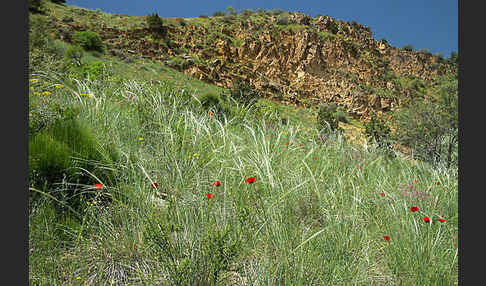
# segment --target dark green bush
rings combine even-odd
[[[365,123],[365,133],[367,136],[368,140],[375,141],[378,145],[378,147],[389,147],[389,139],[390,129],[386,122],[380,118],[379,119],[377,113],[370,113],[370,121]]]
[[[203,15],[205,14],[198,16],[201,18],[209,18],[208,15]]]
[[[319,129],[321,130],[334,131],[338,129],[338,122],[339,122],[335,115],[335,114],[337,110],[337,104],[333,102],[329,104],[320,104],[319,109],[317,117],[317,124]]]
[[[146,22],[150,30],[158,35],[162,36],[160,37],[165,37],[167,33],[167,27],[164,25],[163,20],[159,17],[157,13],[154,13],[146,17]]]
[[[214,12],[212,16],[215,17],[223,16],[227,14],[223,11],[217,11],[215,12]]]
[[[66,0],[49,0],[53,3],[60,4],[66,3]]]
[[[328,28],[331,33],[336,34],[339,32],[339,28],[335,21],[331,21],[329,24]]]
[[[87,30],[89,31],[83,31],[74,33],[72,40],[73,43],[80,46],[84,49],[88,51],[90,50],[95,51],[103,52],[104,48],[102,40],[99,34],[95,32],[91,31]]]
[[[413,51],[413,46],[409,44],[408,44],[404,46],[403,45],[403,49],[407,51]]]
[[[28,0],[28,10],[33,13],[44,13],[45,11],[44,0]]]

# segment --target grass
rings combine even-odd
[[[84,181],[62,176],[48,184],[31,185],[30,192],[37,195],[29,204],[29,280],[31,285],[141,285],[457,285],[458,188],[457,169],[447,169],[390,155],[378,149],[351,144],[341,133],[319,134],[314,109],[282,105],[267,99],[261,99],[251,107],[238,106],[227,101],[223,112],[212,114],[195,100],[201,94],[223,92],[221,88],[198,80],[168,67],[160,62],[135,57],[128,61],[86,52],[84,63],[101,62],[107,67],[103,76],[93,80],[69,77],[55,69],[56,62],[33,65],[29,83],[29,114],[34,130],[67,119],[90,128],[82,129],[92,148],[88,156],[62,151],[72,157],[50,158],[66,170],[88,159],[93,168],[75,169],[83,174]],[[88,21],[86,10],[74,21]],[[113,24],[120,16],[99,13],[99,17],[112,17]],[[101,179],[103,170],[110,170],[110,180]],[[61,195],[75,189],[74,196],[68,199]],[[80,203],[75,210],[68,205],[73,199]],[[58,53],[69,46],[56,42]],[[56,4],[55,9],[81,9]],[[44,146],[66,148],[52,144],[46,138]],[[185,19],[204,24],[208,19]],[[261,16],[254,14],[250,18],[263,21]],[[350,126],[362,128],[354,119]],[[418,212],[410,212],[412,206],[420,207]],[[424,223],[424,216],[430,217],[431,223]],[[250,177],[255,177],[255,183],[247,183]],[[108,162],[105,157],[115,153]]]
[[[110,81],[100,82],[80,81],[70,88],[62,89],[49,96],[68,103],[74,92],[92,94],[69,103],[81,109],[78,120],[90,124],[100,142],[118,147],[121,157],[116,169],[118,180],[112,184],[102,182],[105,187],[100,191],[115,198],[112,202],[88,200],[82,216],[55,211],[57,202],[45,196],[31,204],[29,224],[29,277],[32,284],[40,285],[110,284],[123,285],[168,283],[178,285],[368,285],[449,285],[457,283],[457,248],[453,244],[457,231],[457,178],[454,172],[383,155],[377,150],[366,150],[350,145],[338,133],[323,143],[318,138],[318,132],[303,121],[293,120],[283,122],[260,116],[257,109],[235,108],[235,113],[226,117],[210,117],[192,98],[197,92],[187,81],[184,89],[163,81],[157,83],[124,79],[114,88]],[[58,182],[58,190],[74,182]],[[421,211],[413,213],[408,209],[416,204]],[[256,177],[255,184],[246,183],[246,178]],[[432,217],[432,223],[424,223],[423,216]],[[211,186],[218,179],[222,186]],[[438,217],[446,219],[444,223],[437,222]],[[383,240],[385,235],[390,236],[390,241]]]

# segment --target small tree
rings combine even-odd
[[[445,76],[440,80],[437,98],[427,97],[423,99],[419,98],[415,99],[413,103],[406,107],[403,107],[394,115],[393,122],[396,127],[396,131],[392,135],[393,141],[400,144],[411,147],[416,158],[433,163],[445,162],[448,167],[452,165],[457,159],[454,154],[457,149],[458,139],[458,113],[457,106],[458,102],[457,87],[457,78],[454,76]]]
[[[167,28],[164,24],[162,19],[159,17],[157,13],[154,13],[146,17],[146,22],[150,30],[163,37],[165,37],[167,32]]]
[[[231,6],[227,7],[226,10],[227,10],[229,15],[237,15],[237,11]]]

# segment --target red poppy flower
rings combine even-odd
[[[220,181],[217,181],[211,184],[214,186],[219,187],[221,185]]]
[[[209,199],[213,198],[213,194],[209,193],[208,194],[207,192],[206,197]]]
[[[315,157],[314,156],[314,160],[317,160],[319,158]]]
[[[439,185],[440,185],[440,182],[437,182],[434,184]]]
[[[137,246],[135,242],[133,245],[134,250],[135,249],[137,249]]]
[[[348,158],[348,154],[347,155],[346,153],[345,158]]]
[[[360,169],[363,169],[363,166],[359,166]]]
[[[253,184],[255,181],[255,177],[248,177],[250,178],[246,179],[246,182],[250,184]]]
[[[390,237],[385,235],[385,236],[382,237],[387,241],[390,241]]]
[[[287,147],[290,143],[291,142],[286,142],[285,144]]]
[[[446,222],[446,220],[441,218],[439,218],[438,221],[442,222]]]
[[[159,186],[157,182],[154,182],[152,185],[153,188],[155,188]]]
[[[418,183],[420,181],[416,179],[415,178],[413,182],[416,183]]]
[[[386,195],[383,191],[380,195],[383,197],[386,196]]]
[[[419,207],[415,206],[412,206],[410,209],[411,212],[414,212],[419,211]]]
[[[303,144],[298,145],[301,147],[303,147]]]
[[[102,189],[103,187],[103,185],[101,184],[94,184],[95,189]]]
[[[429,223],[430,222],[430,218],[427,216],[424,217],[424,222]]]

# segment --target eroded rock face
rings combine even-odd
[[[163,61],[172,56],[178,56],[185,64],[178,67],[185,73],[225,88],[230,87],[232,80],[237,77],[246,79],[267,96],[275,98],[275,94],[283,94],[282,100],[288,104],[314,104],[333,101],[361,119],[365,119],[370,111],[391,111],[398,106],[399,101],[378,95],[375,90],[383,90],[407,96],[407,91],[399,90],[386,74],[393,74],[400,77],[412,75],[426,81],[431,80],[433,76],[441,74],[451,70],[453,66],[440,63],[435,56],[415,51],[407,51],[393,47],[384,41],[375,41],[369,28],[355,22],[351,23],[336,20],[328,16],[313,18],[301,13],[291,13],[288,18],[293,27],[276,25],[276,17],[268,17],[264,21],[256,22],[250,18],[238,18],[233,25],[214,19],[207,25],[188,24],[184,26],[169,25],[166,38],[162,40],[152,39],[150,31],[145,28],[126,31],[100,26],[98,31],[114,55],[116,50],[131,50],[145,57]],[[335,35],[331,33],[331,28],[334,24],[340,29]],[[73,31],[85,29],[81,26],[70,26]]]

